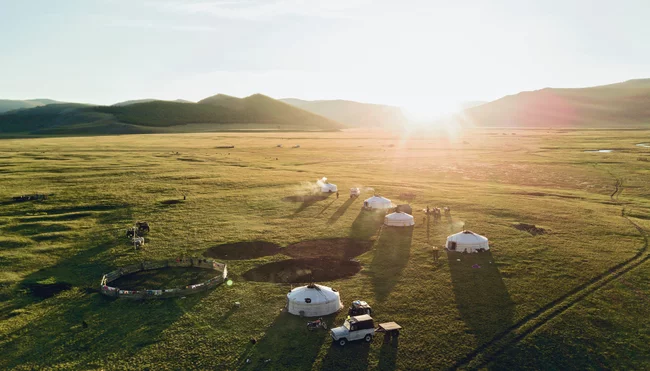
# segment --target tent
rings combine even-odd
[[[395,212],[385,216],[384,223],[386,226],[403,227],[413,226],[415,224],[414,217],[406,213],[402,212]]]
[[[333,193],[338,191],[338,189],[336,185],[335,184],[327,183],[323,183],[321,186],[321,192],[328,193]]]
[[[489,250],[488,238],[485,237],[468,230],[463,231],[447,237],[446,248],[451,251],[466,252],[477,252]]]
[[[336,312],[344,307],[340,299],[340,295],[338,291],[329,287],[316,284],[312,284],[295,288],[287,294],[287,311],[292,314],[308,317],[315,317],[328,315]]]
[[[389,199],[379,196],[374,196],[370,198],[369,198],[364,201],[364,208],[375,210],[386,210],[391,208],[392,207],[392,203]]]

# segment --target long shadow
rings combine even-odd
[[[370,349],[370,344],[362,340],[347,343],[346,345],[342,347],[336,343],[332,342],[331,338],[327,340],[331,342],[327,355],[323,358],[321,367],[320,369],[325,371],[336,370],[368,370],[368,357]]]
[[[396,366],[397,355],[399,346],[399,337],[383,336],[382,344],[379,356],[379,362],[378,369],[383,371],[384,370],[395,370]]]
[[[384,214],[371,211],[366,211],[362,209],[352,224],[350,232],[350,237],[353,238],[366,240],[376,235],[377,232],[383,223],[384,218]]]
[[[321,329],[309,331],[306,325],[309,320],[282,311],[274,321],[270,328],[265,332],[265,336],[254,345],[249,347],[238,357],[237,369],[242,370],[275,369],[300,370],[309,368],[314,362],[325,339],[330,339],[328,331]],[[329,328],[333,323],[334,315],[322,316]]]
[[[475,254],[449,253],[449,261],[453,290],[460,316],[475,336],[479,344],[483,344],[512,325],[515,307],[504,283],[496,263],[493,259],[490,251],[482,253]]]
[[[64,299],[55,298],[49,305],[55,305],[56,310],[50,310],[46,315],[30,320],[27,325],[9,334],[9,340],[0,347],[3,355],[0,365],[1,369],[12,369],[29,362],[28,367],[34,369],[75,361],[80,363],[73,368],[81,369],[105,367],[103,359],[116,354],[126,357],[135,353],[142,348],[162,340],[160,334],[203,298],[205,293],[182,299],[153,300],[141,302],[126,300],[111,300],[98,293],[87,295],[77,293]]]
[[[328,204],[324,207],[323,208],[317,215],[318,216],[322,215],[336,200],[335,198],[334,200],[333,200]]]
[[[303,211],[309,207],[320,201],[328,199],[333,193],[324,193],[320,194],[297,196],[291,196],[283,198],[283,201],[290,202],[302,202],[300,206],[296,210],[293,215],[295,215]]]
[[[371,276],[375,294],[377,301],[384,301],[389,295],[401,277],[401,273],[408,263],[412,239],[413,227],[393,227],[389,228],[383,228],[380,236],[375,246],[374,256],[370,266]]]
[[[354,201],[356,199],[351,197],[346,202],[340,206],[328,220],[328,224],[332,224],[334,223],[344,214]]]
[[[118,249],[123,246],[123,240],[116,238],[109,227],[130,222],[132,218],[131,209],[126,207],[122,209],[116,209],[112,212],[97,215],[98,224],[102,225],[106,229],[90,239],[80,241],[73,249],[78,249],[77,253],[66,258],[62,258],[57,264],[40,269],[24,277],[7,296],[11,298],[9,303],[3,307],[0,313],[0,318],[5,318],[12,315],[12,311],[51,297],[62,291],[67,290],[75,286],[87,289],[97,288],[102,274],[111,270],[112,264],[108,263],[102,255],[112,249]],[[50,209],[46,211],[55,213],[61,209]],[[89,242],[93,244],[88,248]]]

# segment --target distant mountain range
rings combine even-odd
[[[309,101],[292,98],[279,99],[288,104],[328,118],[341,123],[348,127],[373,127],[396,128],[404,126],[409,122],[399,107],[365,103],[343,100],[323,100]]]
[[[611,128],[650,127],[650,79],[638,79],[614,84],[593,87],[565,89],[549,88],[512,95],[465,110],[459,119],[466,125],[485,127],[515,127],[519,128],[540,127],[584,128]]]
[[[165,101],[167,100],[149,99],[139,99],[137,100],[129,100],[113,104],[112,106],[124,106],[141,103],[146,103],[156,101]],[[177,99],[169,102],[188,103],[195,103],[190,101],[181,99]]]
[[[403,128],[409,121],[398,107],[341,100],[327,100],[309,101],[291,98],[278,100],[259,94],[243,98],[217,94],[195,103],[183,100],[167,101],[148,99],[125,101],[109,106],[100,106],[72,103],[64,103],[47,99],[17,100],[0,100],[0,136],[57,135],[90,135],[248,130],[320,131],[347,128]],[[564,128],[623,128],[650,127],[650,79],[638,79],[610,85],[572,89],[555,89],[549,88],[507,96],[492,102],[465,102],[463,112],[453,117],[464,127],[504,127],[527,128],[545,127]]]
[[[343,127],[340,123],[314,114],[260,94],[256,94],[245,98],[237,98],[219,94],[196,103],[184,103],[158,100],[109,106],[94,106],[79,104],[52,104],[33,108],[7,112],[0,115],[0,135],[10,136],[33,135],[87,135],[219,131],[230,130],[279,130],[308,131],[337,130]]]
[[[47,105],[49,104],[64,103],[49,99],[41,99],[19,100],[6,100],[0,99],[0,114],[6,112],[19,109],[25,109],[37,107]]]

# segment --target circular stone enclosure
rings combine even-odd
[[[359,262],[329,257],[324,257],[320,258],[300,259],[290,259],[282,261],[265,264],[250,270],[243,274],[244,279],[251,281],[279,283],[303,283],[317,281],[329,281],[342,278],[350,277],[356,274],[361,270],[361,266]]]
[[[187,258],[179,258],[175,260],[165,261],[144,262],[123,267],[103,275],[100,285],[101,293],[107,296],[134,299],[165,298],[190,295],[211,289],[224,282],[227,276],[227,265],[209,259]]]

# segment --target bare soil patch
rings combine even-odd
[[[323,258],[299,259],[292,259],[266,264],[250,270],[242,275],[247,280],[260,282],[283,283],[306,283],[316,281],[329,281],[352,276],[360,271],[361,266],[357,261],[345,260],[329,257],[321,257]]]
[[[372,248],[373,241],[347,238],[335,238],[333,239],[323,239],[302,241],[285,247],[282,251],[285,254],[294,258],[331,257],[341,259],[348,259],[355,257],[364,253]]]
[[[538,227],[532,224],[520,223],[516,223],[518,224],[513,224],[513,228],[530,233],[532,235],[539,235],[547,233],[547,232],[544,228]]]
[[[283,250],[279,246],[273,243],[262,241],[251,241],[247,242],[241,242],[229,244],[223,244],[209,248],[202,256],[225,260],[242,260],[259,258],[260,257],[274,255],[279,253]]]

